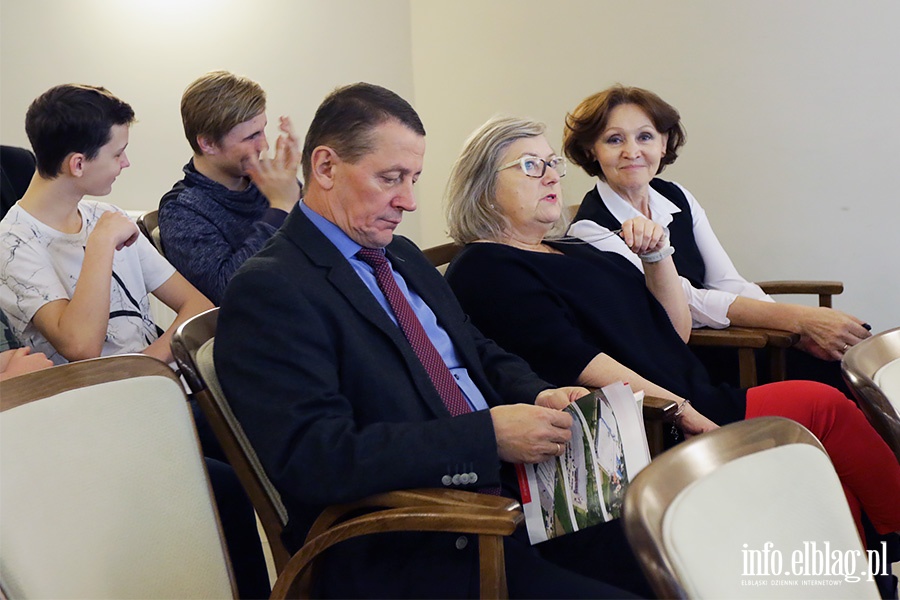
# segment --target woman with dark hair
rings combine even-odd
[[[465,247],[450,265],[446,278],[477,328],[504,348],[524,358],[543,379],[558,385],[604,386],[617,381],[628,381],[632,388],[677,402],[677,424],[686,435],[700,434],[724,423],[765,415],[785,416],[799,422],[816,434],[830,454],[859,527],[861,506],[880,533],[900,530],[900,464],[854,404],[834,388],[811,381],[780,382],[745,390],[711,384],[703,367],[684,344],[690,332],[690,316],[664,228],[640,216],[622,223],[621,241],[645,264],[643,275],[617,253],[600,251],[573,238],[546,238],[561,219],[560,179],[566,172],[566,159],[556,155],[544,136],[542,124],[511,118],[494,118],[471,135],[453,169],[447,191],[447,207],[451,236]]]
[[[715,235],[703,209],[689,191],[678,184],[660,179],[656,176],[676,160],[678,151],[686,141],[678,111],[651,91],[618,85],[587,97],[567,116],[564,137],[564,152],[569,159],[598,180],[597,185],[586,194],[570,229],[571,234],[601,249],[619,253],[640,270],[643,264],[616,236],[608,234],[630,218],[642,216],[668,228],[672,243],[677,250],[674,259],[689,306],[694,327],[722,328],[733,325],[779,329],[801,334],[798,347],[817,359],[839,361],[848,348],[871,335],[860,319],[833,309],[775,302],[758,287],[740,275]],[[828,365],[793,352],[788,364],[789,374],[801,375],[841,386],[838,364]]]

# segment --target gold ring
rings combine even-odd
[[[556,454],[559,455],[561,454],[561,447],[559,443],[556,443],[557,449],[557,450]]]
[[[842,353],[846,353],[847,349],[849,348],[849,344],[847,343],[845,343],[841,351]]]

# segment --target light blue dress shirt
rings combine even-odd
[[[484,410],[488,408],[486,401],[461,362],[452,341],[446,332],[439,324],[433,312],[416,292],[408,286],[402,276],[391,265],[391,271],[396,282],[418,318],[429,338],[441,356],[454,377],[473,410]],[[397,325],[397,319],[387,299],[377,283],[373,268],[363,261],[357,258],[356,254],[362,247],[337,226],[318,214],[301,202],[300,209],[312,222],[334,245],[349,262],[363,282],[379,302],[393,322]]]

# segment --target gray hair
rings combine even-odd
[[[507,220],[498,207],[494,205],[498,169],[508,147],[516,140],[544,135],[546,128],[544,124],[536,121],[495,115],[470,135],[464,144],[461,154],[453,166],[445,193],[446,213],[450,237],[459,244],[466,244],[480,239],[485,240],[500,241],[507,227]]]

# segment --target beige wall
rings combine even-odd
[[[56,83],[75,82],[103,85],[133,105],[139,122],[132,128],[128,155],[133,166],[121,175],[107,200],[128,209],[154,209],[161,195],[181,176],[181,168],[192,153],[181,128],[179,105],[183,89],[200,74],[213,69],[227,69],[258,81],[267,92],[270,142],[277,131],[278,115],[289,114],[302,138],[320,100],[336,86],[360,80],[381,84],[408,98],[413,98],[408,0],[145,0],[2,0],[0,11],[0,130],[3,143],[28,146],[23,124],[24,113],[32,99]]]
[[[2,0],[0,7],[0,136],[5,144],[27,145],[21,121],[30,100],[50,86],[66,81],[102,84],[134,105],[140,121],[133,129],[129,153],[133,166],[120,179],[108,200],[130,209],[150,209],[177,178],[190,152],[179,125],[178,102],[184,86],[209,69],[225,68],[257,79],[269,93],[269,120],[289,113],[302,133],[323,96],[336,85],[365,79],[391,88],[415,103],[429,132],[426,170],[419,184],[420,211],[408,217],[401,231],[425,247],[446,239],[440,199],[450,166],[467,134],[495,112],[535,117],[549,124],[552,144],[559,145],[563,115],[585,96],[617,81],[654,89],[681,110],[690,139],[678,162],[665,173],[694,191],[738,267],[748,278],[815,278],[844,280],[847,290],[836,304],[883,329],[900,324],[900,268],[894,258],[900,213],[897,200],[900,178],[894,151],[900,137],[900,39],[893,30],[900,17],[897,0],[757,0],[745,2],[715,0],[614,2],[602,0],[456,0],[450,3],[433,0],[81,0]],[[571,173],[564,183],[569,203],[578,201],[592,183],[581,173]]]
[[[441,239],[445,231],[442,210],[434,200],[441,194],[450,166],[468,133],[496,112],[532,117],[548,123],[551,143],[559,147],[564,115],[584,97],[615,82],[650,88],[679,108],[688,132],[688,143],[676,164],[664,174],[686,185],[700,201],[739,270],[749,279],[842,279],[847,289],[835,306],[859,315],[879,330],[900,325],[900,269],[896,245],[900,230],[900,173],[896,151],[900,138],[900,41],[894,29],[900,18],[900,4],[894,0],[756,0],[752,2],[693,0],[689,2],[568,0],[556,2],[459,0],[455,2],[412,2],[413,67],[417,106],[429,130],[426,176],[420,181],[423,237],[430,242]],[[578,203],[592,182],[580,172],[568,175],[563,185],[568,203]]]

